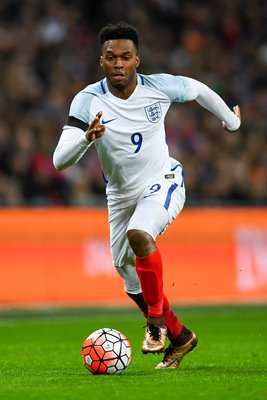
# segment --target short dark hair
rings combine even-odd
[[[138,50],[139,42],[139,34],[136,28],[126,23],[126,22],[121,21],[114,24],[110,23],[106,26],[101,29],[99,33],[99,40],[102,47],[104,43],[109,40],[118,39],[127,39],[131,40],[134,44],[137,50]]]

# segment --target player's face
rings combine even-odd
[[[136,70],[140,63],[140,59],[137,53],[137,49],[132,41],[127,39],[115,39],[104,42],[102,53],[100,60],[100,65],[104,70],[108,83],[109,88],[112,93],[121,97],[128,97],[134,90],[137,83]]]

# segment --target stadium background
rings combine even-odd
[[[123,19],[135,25],[140,30],[140,52],[142,61],[140,73],[165,72],[193,77],[207,84],[222,96],[231,107],[239,103],[242,113],[242,129],[237,135],[224,133],[217,119],[194,103],[174,105],[168,114],[166,126],[171,155],[177,158],[184,164],[187,189],[187,203],[184,212],[162,240],[163,253],[167,256],[166,271],[169,296],[178,303],[267,301],[267,126],[266,110],[267,102],[267,3],[263,0],[218,0],[215,7],[212,1],[165,0],[91,1],[2,0],[0,6],[0,271],[0,302],[2,306],[70,304],[124,304],[120,279],[109,269],[108,243],[108,228],[105,221],[105,189],[100,167],[93,149],[75,166],[59,174],[52,166],[52,154],[68,114],[69,105],[74,94],[88,84],[101,78],[97,34],[100,28],[108,22]],[[105,280],[107,287],[100,291]],[[183,282],[183,290],[179,288],[179,282]]]

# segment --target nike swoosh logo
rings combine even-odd
[[[100,122],[104,125],[109,123],[117,119],[117,117],[112,119],[106,120],[102,119],[102,122]]]

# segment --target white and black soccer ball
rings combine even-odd
[[[125,370],[131,361],[132,352],[130,343],[127,337],[117,330],[110,328],[102,328],[93,332],[87,337],[82,346],[82,359],[87,369],[94,374],[119,374]]]

